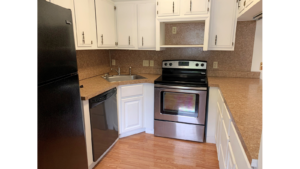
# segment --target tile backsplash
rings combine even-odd
[[[260,72],[251,72],[251,68],[254,42],[256,23],[255,21],[244,21],[237,23],[235,47],[235,51],[203,51],[202,48],[171,48],[161,51],[133,50],[95,50],[77,51],[78,72],[80,80],[106,73],[106,72],[110,71],[110,57],[116,61],[116,65],[112,68],[120,67],[123,74],[129,73],[129,68],[131,65],[133,74],[141,73],[154,74],[162,74],[162,60],[182,59],[193,60],[204,60],[208,62],[208,76],[238,77],[259,78],[260,76]],[[177,24],[166,24],[166,43],[175,44],[199,44],[203,43],[203,31],[195,31],[195,29],[199,29],[205,25],[202,23],[192,23],[188,25],[179,23]],[[143,60],[154,60],[154,66],[143,66]],[[172,34],[172,27],[177,27],[177,34]],[[213,68],[213,62],[218,62],[218,69]],[[181,37],[190,37],[186,39]],[[191,36],[193,34],[196,36]]]
[[[106,73],[110,71],[109,51],[107,50],[77,50],[76,52],[77,58],[78,72],[79,76],[79,80],[87,79],[88,78]]]
[[[205,26],[205,23],[203,22],[199,23],[169,23],[165,24],[165,45],[203,45],[204,38],[204,34],[203,34]],[[176,34],[173,34],[172,32],[172,28],[175,27],[176,27]]]
[[[246,21],[242,22],[238,22],[237,25],[235,47],[235,51],[203,51],[202,48],[171,48],[161,51],[130,50],[111,50],[111,59],[115,59],[116,63],[115,67],[120,67],[122,73],[128,73],[130,65],[132,68],[132,73],[140,73],[161,74],[162,70],[162,60],[182,59],[193,60],[204,60],[208,62],[208,76],[242,77],[259,78],[260,74],[259,72],[251,72],[251,68],[253,51],[256,23],[255,21]],[[189,26],[179,23],[175,24],[166,25],[166,43],[172,41],[167,39],[173,36],[171,30],[174,25],[178,28],[187,27]],[[192,23],[187,30],[193,30],[193,28],[197,29],[204,26],[202,23]],[[143,66],[143,60],[154,60],[154,66]],[[177,43],[181,36],[177,34],[186,34],[178,29],[175,39],[172,43]],[[183,40],[187,43],[196,44],[193,42],[199,43],[199,40]],[[213,62],[218,62],[218,69],[213,68]],[[190,38],[198,39],[202,35],[198,35]]]

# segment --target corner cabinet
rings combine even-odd
[[[137,33],[137,6],[136,4],[128,3],[116,3],[116,8],[117,36],[117,48],[134,48],[136,47]]]
[[[119,120],[119,131],[120,137],[125,137],[142,132],[150,133],[153,134],[154,132],[154,84],[142,83],[143,84],[126,85],[118,86],[117,96],[117,100]]]
[[[208,50],[230,50],[228,51],[234,50],[235,39],[237,20],[237,16],[238,2],[235,0],[213,0],[212,2],[211,9],[210,26],[209,39]]]
[[[143,99],[142,96],[138,96],[140,97],[136,97],[121,99],[122,105],[122,109],[121,111],[123,119],[122,120],[122,132],[126,132],[131,131],[137,129],[139,129],[143,127],[143,118],[142,103]]]
[[[110,0],[95,0],[95,6],[97,29],[97,48],[115,48],[116,46],[115,41],[116,43],[116,35],[115,14],[114,3]]]

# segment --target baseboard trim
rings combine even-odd
[[[212,143],[216,144],[215,139],[215,137],[213,136],[207,136],[206,139],[207,144],[208,143]]]
[[[142,129],[138,129],[131,131],[130,131],[120,134],[119,138],[121,138],[129,136],[143,132],[145,132],[145,128],[140,128]]]
[[[145,132],[149,134],[154,134],[154,129],[148,129],[146,128]]]

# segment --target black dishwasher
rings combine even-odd
[[[118,121],[117,106],[117,102],[116,95],[118,89],[114,88],[112,89],[92,98],[89,101],[90,118],[91,126],[92,145],[93,155],[93,162],[97,161],[106,151],[118,138],[119,134],[118,133]]]

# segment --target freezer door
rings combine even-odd
[[[63,8],[54,4],[47,2],[44,0],[39,0],[38,3],[38,84],[61,77],[77,72],[77,66],[75,46],[74,40],[73,29],[72,17],[71,10]]]
[[[64,169],[68,168],[81,169],[88,169],[86,146],[83,122],[83,114],[82,114],[78,80],[78,76],[76,75],[47,84],[38,87],[38,168],[43,169]]]

